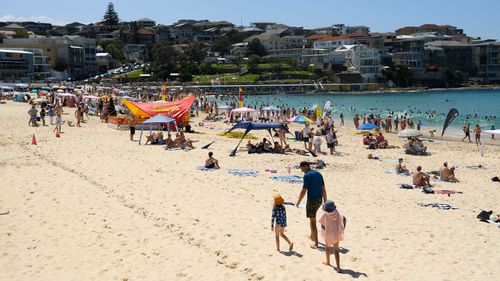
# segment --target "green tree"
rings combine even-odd
[[[29,32],[24,29],[15,29],[15,35],[14,33],[13,38],[28,38],[29,36]]]
[[[99,42],[99,45],[103,48],[105,52],[110,53],[113,57],[114,58],[122,62],[126,61],[122,53],[122,49],[124,45],[124,44],[120,39],[113,41],[105,41]]]
[[[261,59],[258,55],[254,54],[253,54],[251,55],[250,55],[247,62],[248,66],[248,71],[251,73],[255,73],[258,68],[258,64],[260,63]]]
[[[179,54],[173,47],[169,42],[157,42],[152,45],[149,56],[154,65],[159,66],[164,69],[174,69],[179,59]]]
[[[247,51],[246,55],[250,57],[252,55],[256,55],[262,57],[266,55],[267,53],[265,48],[257,37],[250,42],[249,43],[247,47]]]
[[[388,80],[390,80],[398,86],[403,87],[409,87],[411,83],[411,79],[413,75],[413,71],[406,65],[396,65],[395,67],[388,69],[384,70],[384,74]]]
[[[230,52],[231,47],[231,43],[228,37],[226,36],[221,36],[215,40],[212,47],[212,51],[215,52],[219,52],[221,56],[224,56]]]
[[[235,29],[231,29],[233,30],[228,31],[225,36],[226,36],[231,44],[235,44],[238,43],[243,42],[244,39],[248,37],[245,32],[239,32],[239,31]]]
[[[205,58],[207,54],[204,44],[197,41],[194,41],[186,47],[182,55],[183,61],[189,64],[192,63],[201,64]]]
[[[109,2],[107,9],[103,18],[104,21],[106,25],[111,26],[113,26],[118,25],[119,21],[119,18],[117,13],[114,8],[114,6],[112,2]]]

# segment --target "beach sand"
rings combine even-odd
[[[361,138],[348,128],[340,128],[338,135],[342,156],[320,156],[328,165],[323,171],[328,195],[348,219],[340,262],[345,274],[337,274],[333,268],[322,265],[324,251],[310,249],[308,220],[303,209],[287,206],[288,225],[286,233],[295,244],[293,253],[275,251],[274,233],[270,229],[272,196],[279,192],[289,203],[297,200],[302,185],[269,180],[272,175],[288,175],[285,167],[316,158],[294,155],[250,155],[242,148],[234,158],[228,156],[239,140],[216,136],[229,125],[205,122],[204,127],[193,126],[203,134],[188,134],[189,139],[198,140],[193,151],[165,151],[163,146],[140,145],[129,140],[128,132],[109,129],[94,116],[80,128],[63,126],[62,138],[55,138],[52,127],[28,127],[28,105],[9,102],[0,106],[0,176],[1,180],[0,213],[10,211],[0,217],[0,280],[319,280],[350,280],[354,278],[376,280],[498,280],[500,275],[500,228],[478,221],[476,215],[482,210],[500,212],[500,185],[489,180],[500,173],[500,146],[485,146],[485,156],[481,157],[475,144],[444,141],[428,142],[429,157],[405,156],[402,149],[368,151],[361,143]],[[456,184],[436,182],[436,188],[458,190],[464,193],[450,196],[424,194],[419,190],[398,189],[398,183],[411,183],[411,178],[383,173],[394,169],[395,163],[367,159],[368,152],[387,161],[402,157],[412,172],[420,164],[425,171],[437,170],[444,161],[458,165],[457,176],[462,182]],[[212,151],[223,169],[213,172],[197,171],[196,167],[202,165],[208,151]],[[238,177],[227,174],[226,168],[259,169],[258,177]],[[452,204],[457,210],[442,210],[417,205],[436,202]],[[394,134],[388,134],[389,143],[400,146],[403,142]],[[74,121],[73,109],[67,108],[63,119]],[[485,170],[470,170],[465,165],[485,165]],[[278,174],[265,173],[266,168],[278,168]],[[31,145],[31,134],[36,134],[38,145]],[[215,139],[209,150],[199,148]],[[291,142],[293,148],[304,147],[301,142]],[[302,176],[300,170],[292,168],[291,174]],[[255,136],[266,137],[263,132],[251,132]],[[281,240],[282,250],[288,249],[286,242]]]

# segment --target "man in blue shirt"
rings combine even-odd
[[[317,211],[324,201],[325,202],[327,199],[327,195],[323,178],[319,172],[315,170],[311,170],[308,162],[304,161],[300,163],[300,168],[304,174],[304,184],[299,196],[296,206],[299,207],[300,203],[306,194],[307,192],[306,215],[310,220],[310,226],[311,232],[310,239],[315,242],[312,248],[318,248],[318,234],[316,222],[316,215]]]

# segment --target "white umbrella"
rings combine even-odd
[[[269,106],[262,109],[264,111],[280,111],[280,108],[273,106]]]
[[[420,131],[413,129],[407,129],[403,130],[398,133],[398,137],[403,138],[415,137],[419,137],[423,135]]]
[[[492,134],[500,135],[500,129],[496,129],[498,130],[487,130],[483,131],[483,133]]]

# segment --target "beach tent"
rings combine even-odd
[[[189,96],[179,101],[173,102],[162,102],[158,103],[144,102],[135,102],[122,99],[123,105],[138,119],[146,119],[161,114],[167,116],[176,120],[177,124],[179,124],[183,122],[187,124],[189,121],[189,112],[195,98],[194,96]]]
[[[356,129],[361,130],[369,130],[380,129],[380,127],[371,123],[368,123],[361,125]]]
[[[96,96],[92,95],[83,95],[82,99],[83,98],[85,100],[99,100],[100,98]]]
[[[175,119],[169,117],[164,115],[158,114],[153,117],[146,120],[146,121],[142,122],[140,138],[139,139],[139,145],[141,144],[141,140],[142,138],[144,125],[148,125],[150,128],[150,135],[152,132],[152,126],[154,125],[158,125],[158,126],[159,131],[161,129],[161,125],[167,125],[167,129],[169,134],[170,134],[170,126],[171,122],[175,127],[177,132],[177,124]]]
[[[239,146],[246,135],[252,130],[267,130],[271,136],[272,137],[271,129],[278,129],[285,128],[283,124],[279,123],[265,123],[253,122],[241,121],[233,126],[232,128],[227,131],[224,135],[236,129],[245,129],[245,132],[239,142],[235,149],[231,152],[230,156],[234,156],[236,155],[236,151]]]
[[[23,93],[19,93],[12,99],[16,102],[24,102],[25,96],[25,94]]]

